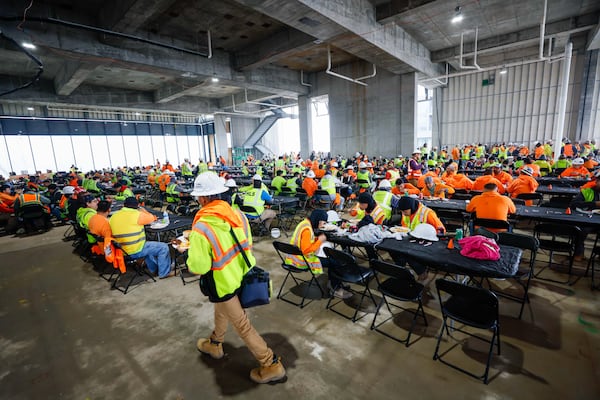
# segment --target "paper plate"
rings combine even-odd
[[[337,230],[337,226],[336,225],[327,223],[319,230],[324,231],[333,231]]]
[[[157,221],[155,221],[149,226],[153,229],[161,229],[166,227],[170,224],[169,223],[165,223]]]
[[[175,239],[175,240],[171,242],[172,247],[178,250],[185,250],[189,249],[190,245],[190,242],[184,236],[180,236]]]
[[[394,227],[390,227],[389,230],[394,233],[407,233],[411,230],[407,227],[399,226],[392,226]]]

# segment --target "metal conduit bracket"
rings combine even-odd
[[[373,63],[373,73],[369,75],[358,78],[352,78],[335,72],[331,70],[332,65],[331,64],[331,54],[330,45],[327,46],[328,56],[328,66],[325,72],[330,75],[349,81],[353,83],[358,84],[364,86],[368,86],[368,84],[361,81],[361,80],[369,78],[376,76],[376,67]]]

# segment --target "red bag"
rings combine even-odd
[[[491,260],[496,261],[500,259],[500,248],[494,239],[485,237],[480,235],[473,235],[475,236],[465,237],[458,242],[461,247],[460,254],[466,257],[482,260]]]

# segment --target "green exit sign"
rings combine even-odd
[[[482,86],[489,86],[490,82],[489,83],[489,79],[483,79],[482,82]]]

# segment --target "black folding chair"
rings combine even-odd
[[[268,233],[269,231],[264,221],[260,218],[260,214],[258,212],[255,207],[247,205],[239,206],[240,210],[245,214],[249,221],[254,235],[258,236],[262,236],[264,234]]]
[[[332,262],[328,272],[331,280],[336,280],[340,282],[333,289],[326,307],[339,315],[349,319],[354,322],[362,318],[367,314],[366,312],[359,318],[357,318],[360,309],[366,296],[370,298],[374,306],[378,306],[369,287],[369,283],[374,276],[373,270],[365,267],[359,266],[354,256],[342,251],[326,247],[324,251],[326,255]],[[340,300],[332,304],[334,297],[333,292],[340,288],[343,283],[346,283],[361,287],[361,292],[351,287],[349,290],[353,293],[360,295],[360,301],[354,308],[354,313],[351,317],[340,312],[333,308],[344,300]]]
[[[487,230],[494,229],[503,229],[508,231],[512,230],[510,223],[508,221],[502,220],[482,218],[476,218],[476,216],[473,220],[473,228],[477,230],[477,227],[483,227],[489,229]]]
[[[315,206],[318,208],[322,208],[326,210],[328,210],[332,208],[333,201],[329,199],[323,199],[323,196],[327,197],[330,194],[325,190],[319,189],[315,191],[315,199],[319,198],[319,200],[315,202]]]
[[[474,196],[472,194],[468,193],[459,193],[455,192],[452,196],[451,198],[457,200],[472,200],[470,199]]]
[[[532,200],[534,206],[538,206],[542,203],[543,199],[543,194],[541,193],[522,193],[518,195],[517,194],[517,199],[520,199],[525,201],[530,200]]]
[[[416,281],[411,271],[402,266],[379,260],[373,259],[369,261],[371,268],[376,272],[375,277],[378,285],[378,289],[382,296],[381,300],[378,305],[371,325],[371,329],[401,343],[405,343],[407,348],[410,344],[410,338],[418,316],[422,317],[426,326],[428,323],[423,309],[422,300],[422,295],[424,286]],[[387,322],[394,319],[395,315],[390,306],[392,306],[413,313],[411,325],[406,338],[401,339],[379,328]],[[416,311],[410,310],[388,300],[388,298],[404,302],[416,302],[418,306]],[[382,306],[384,302],[391,316],[378,324],[377,325],[376,321]]]
[[[274,241],[273,245],[282,262],[281,266],[287,273],[277,294],[277,298],[294,305],[298,306],[302,308],[311,303],[313,300],[305,302],[313,285],[316,285],[321,295],[320,298],[324,297],[325,293],[318,280],[318,275],[314,274],[307,259],[298,247],[284,242]],[[289,277],[291,277],[297,288],[308,281],[308,285],[303,289],[301,302],[295,302],[285,297],[292,291],[288,290],[282,294],[285,285]],[[304,264],[304,268],[301,268],[289,261],[288,261],[291,256]],[[306,274],[311,274],[310,280],[298,278],[297,275]]]
[[[480,235],[489,238],[493,239],[496,241],[500,240],[499,239],[499,235],[498,234],[487,229],[483,227],[479,227],[475,229],[474,234],[476,235]]]
[[[453,232],[457,229],[461,229],[465,230],[465,224],[466,220],[465,215],[462,211],[456,210],[447,210],[439,209],[441,210],[436,210],[436,214],[440,219],[448,232]]]
[[[119,271],[119,272],[111,287],[112,289],[116,289],[126,295],[130,287],[136,277],[145,275],[152,279],[153,283],[157,280],[147,271],[145,267],[145,263],[143,258],[136,259],[132,259],[119,243],[114,240],[113,239],[112,243],[115,249],[119,249],[123,252],[126,269],[125,272]],[[131,271],[133,271],[132,275],[130,279],[124,288],[117,286],[118,280]]]
[[[571,225],[561,224],[542,223],[534,226],[534,235],[539,241],[539,248],[545,250],[549,251],[549,257],[548,264],[536,273],[534,275],[537,279],[570,285],[574,283],[570,281],[574,259],[575,246],[577,245],[577,241],[581,231],[579,227]],[[558,252],[568,254],[568,277],[566,281],[558,281],[553,279],[540,277],[541,273],[547,268],[552,267],[553,262],[552,258],[553,254]]]
[[[505,298],[519,302],[521,305],[518,318],[521,320],[525,304],[526,303],[530,303],[528,292],[531,279],[533,276],[534,267],[538,248],[539,248],[539,240],[534,236],[505,232],[500,232],[498,241],[499,244],[515,247],[530,251],[530,257],[526,268],[520,268],[514,278],[510,278],[523,288],[523,295],[519,296],[503,291],[493,289],[494,293]]]
[[[480,380],[487,384],[490,364],[494,346],[496,343],[498,354],[500,354],[500,329],[498,299],[494,293],[486,289],[470,286],[455,282],[437,278],[436,283],[437,292],[440,303],[443,321],[438,338],[433,358],[461,372]],[[490,344],[484,375],[477,375],[445,360],[443,358],[455,345],[442,353],[439,352],[441,340],[445,332],[449,337],[454,339],[450,330],[460,332],[476,338]],[[493,334],[491,340],[464,330],[463,328],[449,327],[448,321],[449,319],[471,327],[486,330],[492,330]],[[444,301],[442,294],[447,294],[451,296]]]

